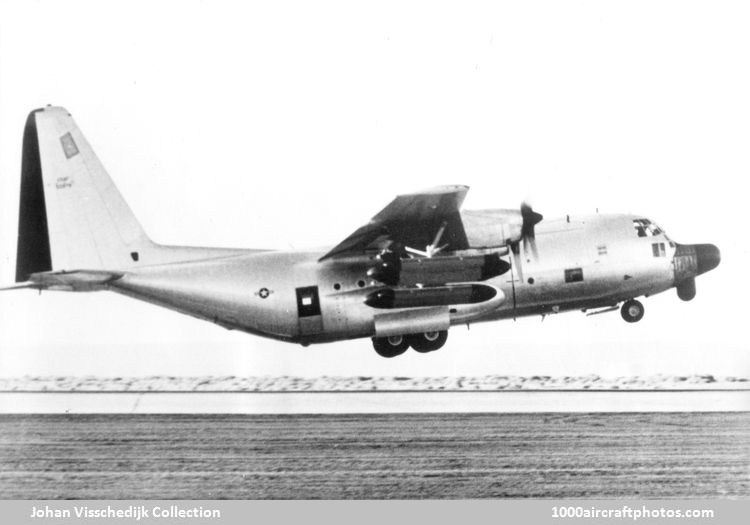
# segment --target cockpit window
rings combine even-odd
[[[650,237],[659,235],[663,232],[656,224],[647,219],[634,219],[633,224],[634,228],[637,233],[638,237]]]

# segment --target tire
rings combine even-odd
[[[421,353],[426,353],[440,349],[445,344],[448,335],[447,331],[441,331],[437,332],[430,332],[415,334],[408,336],[409,343],[414,350]]]
[[[378,337],[372,338],[373,347],[378,355],[387,358],[392,358],[403,354],[409,347],[409,343],[406,337],[402,336],[393,336],[389,337]]]
[[[634,323],[639,321],[643,318],[645,311],[642,303],[636,300],[627,300],[622,306],[621,311],[621,315],[624,320],[629,323]]]

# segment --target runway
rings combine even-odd
[[[520,390],[516,391],[444,391],[436,392],[414,391],[360,392],[0,392],[0,413],[37,414],[57,413],[188,414],[318,414],[385,413],[444,413],[451,412],[474,413],[613,412],[725,412],[750,411],[750,390],[605,390],[601,391],[581,390]]]
[[[512,497],[572,498],[705,498],[750,496],[750,412],[726,413],[349,414],[310,415],[152,414],[0,415],[0,498],[71,499],[263,499],[499,498]]]

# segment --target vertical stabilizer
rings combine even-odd
[[[149,250],[153,246],[97,157],[67,111],[60,107],[48,107],[30,112],[25,128],[22,158],[22,172],[16,281],[24,281],[30,273],[54,270],[97,269],[114,269],[131,267],[138,261],[140,252]]]

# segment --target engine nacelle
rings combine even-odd
[[[477,255],[459,255],[401,259],[393,252],[385,252],[377,256],[377,264],[368,270],[367,275],[371,278],[390,286],[402,286],[406,287],[420,285],[428,286],[462,282],[483,281],[506,273],[510,268],[510,264],[502,259],[499,253],[493,253]]]
[[[521,241],[524,221],[521,211],[517,209],[497,209],[493,210],[465,210],[460,213],[470,248],[495,248],[512,244]]]
[[[493,286],[478,284],[457,284],[446,286],[397,288],[383,288],[370,293],[365,300],[365,304],[374,308],[384,309],[415,308],[482,303],[489,301],[502,292]]]
[[[465,293],[469,287],[474,289],[460,304],[442,305],[450,299],[443,298],[436,301],[437,305],[419,307],[388,309],[384,310],[374,316],[375,337],[385,337],[447,330],[451,324],[468,323],[486,316],[498,308],[505,301],[505,296],[502,291],[494,287],[475,283],[461,286],[465,289],[461,293]],[[389,294],[379,295],[375,292],[368,297],[389,301]],[[425,299],[430,296],[435,299],[434,295],[429,291],[420,299]],[[408,298],[402,295],[401,299],[413,300],[418,295]],[[453,300],[460,299],[454,296]]]

